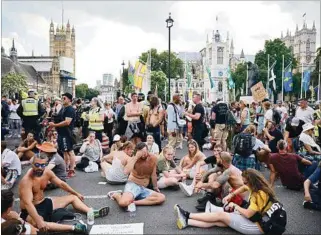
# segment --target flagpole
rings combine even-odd
[[[283,94],[284,90],[283,92],[284,88],[283,86],[284,86],[283,82],[284,84],[284,55],[282,55],[282,103],[283,101]]]
[[[248,93],[248,74],[249,76],[248,71],[248,63],[245,65],[247,66],[246,75],[246,81],[245,86],[246,84],[246,89],[245,92],[247,93],[245,93],[247,97]]]
[[[301,91],[300,98],[303,98],[303,72],[304,74],[303,67],[303,63],[301,63],[302,68],[301,81]]]
[[[320,88],[321,84],[321,59],[319,59],[319,72],[318,87],[318,100],[320,100],[320,94],[321,92],[320,90],[321,86]]]
[[[267,77],[267,81],[266,88],[268,93],[269,87],[269,75],[270,69],[269,64],[270,60],[269,62],[270,58],[270,55],[268,53],[268,64]]]

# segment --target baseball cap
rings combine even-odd
[[[118,134],[114,136],[113,140],[114,142],[119,141],[120,141],[120,134],[119,136]]]
[[[72,95],[69,93],[67,92],[61,95],[67,97],[71,102],[72,100]]]
[[[293,117],[291,121],[291,126],[299,126],[300,121],[301,120],[295,117]]]
[[[264,98],[262,102],[264,102],[271,101],[267,98],[265,98],[265,100]]]

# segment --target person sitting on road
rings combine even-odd
[[[284,140],[279,140],[278,145],[279,153],[275,153],[270,155],[269,164],[270,170],[270,182],[273,187],[277,173],[279,175],[283,186],[287,187],[289,189],[298,190],[302,189],[305,178],[306,179],[313,173],[317,166],[317,162],[312,162],[296,154],[288,153],[287,150],[287,142]],[[304,173],[302,174],[299,169]]]
[[[309,159],[309,160],[314,161],[321,161],[321,150],[320,146],[316,143],[313,136],[314,136],[314,130],[315,126],[310,123],[307,123],[303,125],[303,130],[299,137],[300,145],[303,145],[300,150],[300,154],[301,154]]]
[[[34,133],[30,132],[27,134],[27,138],[21,143],[17,149],[17,154],[20,160],[22,161],[26,160],[30,160],[34,155],[34,154],[38,152],[37,147],[36,149],[37,142],[34,138]]]
[[[72,231],[86,233],[88,228],[85,224],[79,223],[72,225],[53,223],[51,219],[54,210],[60,208],[64,208],[71,204],[73,208],[84,213],[87,213],[92,209],[83,203],[84,197],[73,189],[65,182],[60,180],[50,169],[46,168],[48,164],[48,158],[46,153],[40,153],[40,155],[35,155],[32,165],[20,182],[19,187],[19,192],[21,212],[20,217],[34,226],[43,232],[52,231]],[[48,198],[44,197],[44,190],[48,183],[50,182],[56,185],[63,190],[71,194],[70,195]],[[109,207],[104,207],[99,210],[94,210],[95,217],[100,217],[107,216],[109,212]]]
[[[120,135],[116,134],[113,138],[113,144],[112,144],[110,152],[117,151],[119,151],[123,144],[121,140],[121,139]]]
[[[255,143],[250,143],[251,147],[246,148],[250,151],[248,156],[241,155],[238,151],[238,147],[234,146],[235,150],[234,149],[235,154],[233,160],[233,165],[242,171],[247,170],[245,169],[253,168],[253,169],[257,168],[257,162],[254,153],[262,149],[269,153],[271,152],[270,148],[266,145],[259,139],[257,138],[256,133],[256,129],[255,125],[250,124],[243,132],[246,135],[250,135],[250,137]],[[235,144],[234,142],[234,145],[238,145],[237,140]],[[252,147],[253,145],[254,144],[254,147]],[[237,136],[234,137],[237,138]],[[254,136],[254,141],[253,139]]]
[[[304,124],[304,122],[298,118],[294,117],[290,117],[286,122],[286,125],[284,133],[284,140],[287,141],[288,145],[288,152],[291,153],[295,153],[299,151],[299,137],[303,129],[302,127]]]
[[[128,174],[130,173],[128,180],[126,184],[123,192],[119,190],[117,191],[112,191],[108,193],[108,197],[112,200],[116,200],[119,206],[124,208],[128,207],[132,202],[137,206],[157,205],[162,204],[165,200],[165,195],[160,193],[157,184],[157,176],[156,172],[157,164],[157,157],[154,155],[149,153],[146,144],[141,142],[136,145],[135,151],[135,155],[127,162],[124,173]],[[150,179],[154,190],[147,188],[150,183]]]
[[[189,226],[208,228],[215,226],[224,227],[229,227],[242,234],[263,234],[263,231],[260,225],[254,219],[255,215],[263,213],[269,210],[272,204],[272,201],[276,201],[276,196],[274,191],[261,173],[253,169],[248,169],[242,173],[244,185],[224,198],[222,202],[230,202],[226,208],[230,209],[234,209],[234,212],[225,212],[223,208],[212,205],[211,208],[210,213],[191,213],[183,209],[177,203],[174,208],[177,219],[176,224],[179,229],[183,229]],[[249,208],[245,209],[230,201],[236,195],[247,192],[247,190],[251,192]]]
[[[14,195],[12,191],[10,190],[2,190],[1,193],[1,226],[3,229],[3,223],[9,220],[16,219],[14,220],[19,220],[20,222],[24,222],[20,217],[18,213],[12,210],[14,201]],[[29,235],[30,234],[37,234],[38,229],[28,223],[25,223],[25,234]],[[2,234],[9,234],[11,235],[13,233],[5,233],[2,229]]]
[[[53,145],[57,150],[58,148],[58,141],[57,143],[58,139],[58,134],[56,130],[53,130],[51,135],[49,137],[49,133],[48,136],[48,141],[53,144]]]
[[[61,180],[65,182],[66,182],[67,176],[66,165],[64,160],[57,152],[57,150],[53,144],[49,142],[43,142],[40,146],[39,143],[36,147],[42,152],[46,154],[48,158],[49,163],[47,167],[49,169]],[[46,189],[53,189],[58,188],[58,186],[53,184],[54,183],[49,183],[51,184],[48,184]]]
[[[319,165],[312,175],[304,182],[304,200],[305,200],[303,204],[304,208],[310,209],[317,210],[321,211],[321,163],[320,161]],[[313,184],[315,185],[317,182],[317,187],[314,187]]]
[[[147,140],[146,144],[149,152],[156,155],[159,155],[160,149],[159,151],[159,146],[155,143],[154,138],[152,135],[147,135]]]
[[[193,179],[195,175],[196,169],[196,164],[200,161],[204,161],[206,157],[205,156],[199,149],[199,147],[196,141],[192,139],[188,143],[188,154],[182,158],[180,162],[180,166],[183,171],[187,176],[188,178]],[[202,170],[207,170],[208,168],[206,164],[205,166],[201,167],[204,169]]]
[[[164,147],[162,152],[159,157],[157,163],[157,172],[159,176],[158,183],[157,181],[158,188],[162,189],[165,188],[172,186],[177,186],[179,182],[185,179],[186,179],[186,174],[181,170],[179,166],[177,166],[173,158],[174,154],[174,149],[172,146],[168,145]]]
[[[103,156],[101,143],[97,138],[96,140],[95,132],[91,131],[90,130],[88,138],[84,141],[79,152],[84,155],[82,155],[80,163],[76,163],[76,168],[88,172],[98,171],[98,166],[100,166],[100,160]],[[92,166],[96,164],[98,164],[94,167]]]
[[[276,123],[272,121],[268,120],[263,131],[266,138],[267,138],[267,142],[269,147],[270,148],[272,153],[277,153],[278,151],[277,146],[277,142],[282,139],[284,139],[283,136],[283,135],[280,130],[276,128]]]
[[[128,141],[123,144],[122,150],[118,151],[114,151],[107,155],[102,158],[101,166],[102,172],[102,176],[106,179],[108,183],[113,185],[118,184],[123,184],[127,182],[128,178],[128,174],[125,174],[124,169],[124,168],[130,159],[133,153],[134,147],[135,147],[133,143],[129,141]]]
[[[17,179],[21,174],[21,163],[16,153],[7,148],[7,142],[3,141],[1,141],[1,184],[1,189],[9,189],[13,187]]]
[[[243,183],[241,175],[242,173],[239,169],[232,165],[232,156],[227,152],[221,152],[217,158],[217,163],[216,167],[206,172],[202,179],[200,174],[196,176],[202,180],[194,186],[193,184],[190,186],[185,187],[181,187],[183,191],[187,196],[191,196],[193,194],[194,188],[196,192],[200,192],[200,190],[207,190],[207,200],[202,203],[195,208],[204,212],[207,201],[211,201],[211,204],[219,205],[215,198],[222,200],[230,191],[234,191],[239,188],[243,186]],[[233,202],[241,206],[247,195],[243,194],[234,198],[233,197]]]

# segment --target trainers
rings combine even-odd
[[[87,227],[87,225],[83,223],[78,223],[74,224],[74,231],[75,233],[88,234]]]
[[[67,178],[71,178],[75,176],[76,175],[74,170],[69,170],[68,173]]]
[[[185,195],[190,197],[191,195],[192,197],[193,191],[193,186],[191,185],[189,186],[184,183],[180,182],[179,185],[179,186]]]
[[[210,199],[211,195],[209,193],[205,193],[205,195],[201,198],[197,199],[197,202],[200,204],[204,202],[204,201],[208,201]]]
[[[176,217],[177,215],[177,220],[176,222],[177,226],[179,229],[183,229],[187,227],[187,220],[184,212],[185,212],[179,205],[175,204],[174,206],[174,210]]]
[[[111,191],[107,193],[107,197],[111,200],[114,200],[113,196],[115,195],[113,194],[118,194],[122,193],[122,190],[117,190],[115,191]]]
[[[94,219],[103,217],[107,216],[110,210],[110,209],[107,205],[107,207],[100,208],[99,210],[94,210],[94,218],[96,218]]]

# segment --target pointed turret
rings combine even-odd
[[[57,23],[56,32],[57,33],[61,32],[60,31],[59,26]]]
[[[234,55],[234,46],[233,37],[231,40],[230,50],[230,54],[232,58]]]
[[[242,59],[246,58],[245,57],[243,49],[242,49],[240,57]]]
[[[281,31],[281,40],[283,37],[283,31]]]
[[[10,50],[10,57],[13,62],[17,62],[17,51],[15,47],[14,38],[12,41],[12,46]]]
[[[312,30],[315,31],[316,31],[315,22],[314,20],[313,23]]]

